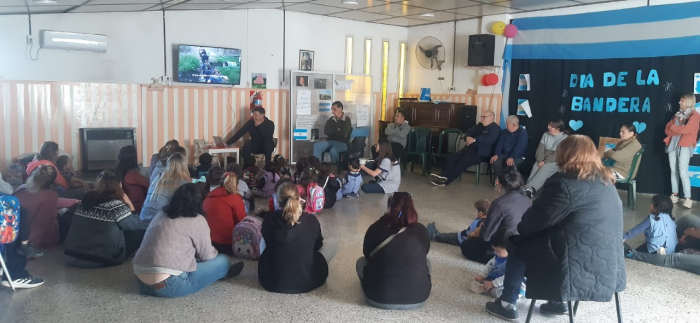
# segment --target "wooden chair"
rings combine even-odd
[[[636,208],[636,178],[640,162],[645,149],[645,145],[642,145],[642,149],[641,149],[634,155],[631,166],[630,171],[626,178],[621,180],[616,180],[616,184],[628,184],[627,204],[630,209],[635,210]]]
[[[567,305],[568,305],[569,322],[574,323],[574,318],[576,314],[577,308],[578,310],[579,301],[575,301],[572,308],[572,303],[570,300]],[[618,323],[622,323],[621,307],[620,306],[619,294],[616,292],[614,295],[615,299],[617,315],[617,319]],[[532,298],[529,309],[525,323],[530,323],[531,318],[534,310],[535,304],[537,300]]]
[[[418,156],[419,160],[422,164],[422,173],[425,177],[429,160],[432,150],[432,131],[430,128],[422,127],[415,127],[409,132],[406,149],[404,151],[402,163],[403,167],[401,168],[405,169],[411,156]],[[414,163],[411,161],[411,172],[413,172],[414,167]]]

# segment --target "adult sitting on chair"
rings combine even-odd
[[[527,131],[519,126],[519,120],[517,116],[511,115],[506,120],[506,129],[502,131],[496,147],[495,154],[491,157],[490,162],[496,175],[501,174],[506,166],[512,166],[516,167],[523,162],[526,148],[527,150],[528,138]]]
[[[253,118],[245,123],[227,142],[228,146],[234,143],[247,133],[250,135],[250,140],[246,141],[242,149],[242,156],[248,156],[252,154],[265,154],[265,162],[271,162],[271,155],[275,147],[273,139],[275,124],[265,116],[265,109],[261,107],[257,107],[252,110]]]
[[[625,290],[626,280],[622,241],[623,226],[622,205],[613,182],[613,173],[602,165],[597,149],[589,137],[573,134],[562,141],[557,151],[557,164],[561,172],[547,179],[540,196],[525,213],[517,227],[518,235],[510,237],[507,249],[509,253],[505,271],[503,292],[500,298],[486,304],[486,312],[509,321],[518,321],[518,314],[515,306],[523,279],[527,277],[526,298],[550,301],[540,306],[540,312],[548,314],[565,314],[569,310],[564,302],[579,301],[591,301],[606,302],[611,300],[613,294]]]
[[[494,123],[495,116],[494,111],[486,110],[481,117],[481,122],[466,131],[466,146],[449,158],[446,162],[440,175],[430,174],[431,182],[437,186],[448,185],[462,174],[467,168],[489,160],[487,159],[493,155],[495,145],[500,135],[500,127]]]
[[[396,111],[394,118],[394,123],[389,124],[385,130],[385,133],[391,145],[393,153],[397,160],[401,158],[407,142],[408,135],[411,129],[409,122],[405,118],[404,111],[400,109]],[[379,151],[375,145],[372,150],[373,159],[376,159]]]
[[[632,162],[636,153],[642,149],[642,147],[637,138],[636,127],[632,124],[620,126],[620,135],[621,141],[616,144],[614,148],[605,152],[603,156],[603,161],[606,166],[611,168],[616,179],[625,179],[631,170]]]
[[[324,128],[324,131],[327,137],[326,141],[322,141],[314,143],[314,156],[321,160],[323,153],[328,152],[331,154],[331,158],[334,163],[337,163],[339,159],[339,154],[348,150],[348,144],[350,135],[352,131],[351,119],[343,111],[343,104],[339,101],[334,101],[331,108],[333,116],[327,122]]]

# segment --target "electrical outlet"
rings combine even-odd
[[[27,44],[31,45],[33,42],[33,36],[31,35],[27,35],[26,38]]]
[[[442,81],[443,79],[444,81],[444,77],[438,77],[438,80]]]
[[[454,87],[449,87],[449,91],[456,91],[456,88]]]

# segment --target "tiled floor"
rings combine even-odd
[[[411,311],[390,311],[375,309],[364,304],[362,291],[355,271],[355,261],[361,254],[363,237],[368,226],[381,216],[386,207],[386,196],[365,195],[358,199],[345,199],[319,215],[325,237],[340,240],[340,250],[330,265],[330,275],[326,285],[306,295],[284,295],[265,292],[257,282],[257,263],[249,260],[241,276],[228,281],[220,281],[195,295],[179,299],[159,299],[139,295],[130,262],[118,267],[99,269],[79,269],[66,267],[63,261],[62,249],[46,250],[45,257],[30,261],[29,268],[34,275],[46,278],[47,284],[36,289],[13,292],[0,286],[0,322],[310,322],[355,322],[370,321],[393,322],[499,322],[484,312],[484,305],[491,298],[470,292],[467,287],[481,265],[464,259],[457,247],[433,242],[429,256],[432,263],[432,292],[426,307]],[[700,322],[700,276],[678,270],[663,268],[627,260],[628,289],[621,294],[623,315],[626,322]],[[448,188],[433,187],[427,178],[416,174],[406,174],[401,189],[412,192],[421,223],[436,222],[441,231],[461,230],[474,218],[473,203],[479,198],[495,198],[495,191],[485,183],[475,186],[473,175],[466,175]],[[612,303],[581,303],[576,322],[615,322],[615,307]],[[647,215],[650,196],[639,195],[637,212],[625,208],[625,229],[629,229]],[[568,317],[546,317],[536,311],[533,322],[566,322]],[[698,208],[686,210],[677,205],[675,217],[697,212]],[[521,321],[525,320],[528,302],[519,302]],[[638,237],[630,242],[635,247],[643,240]],[[626,201],[626,192],[620,191],[620,196]]]

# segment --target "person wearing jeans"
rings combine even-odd
[[[319,141],[314,144],[314,156],[321,160],[324,152],[329,152],[333,163],[337,163],[339,159],[339,153],[346,152],[348,149],[348,144],[352,130],[351,119],[343,111],[343,105],[339,100],[332,103],[331,109],[333,116],[326,123],[324,130],[327,137],[326,141]]]
[[[212,245],[208,223],[202,215],[203,191],[191,182],[181,186],[176,190],[169,204],[153,218],[149,225],[142,243],[133,260],[133,268],[142,294],[160,297],[179,297],[193,294],[220,279],[236,276],[242,271],[244,264],[239,261],[232,264],[229,257],[219,253]]]
[[[683,206],[687,208],[692,208],[690,179],[688,171],[688,165],[691,157],[696,146],[698,132],[700,125],[700,114],[694,108],[696,99],[693,93],[688,93],[681,96],[679,103],[680,109],[668,123],[665,128],[665,132],[667,136],[664,141],[668,155],[671,173],[671,178],[672,194],[671,198],[673,203],[677,203],[679,199],[678,175],[680,177],[683,188],[683,194],[685,199]]]
[[[31,229],[30,226],[29,213],[27,209],[19,207],[19,202],[15,197],[4,195],[0,191],[0,196],[2,196],[2,202],[0,202],[0,210],[4,207],[10,207],[14,209],[19,208],[18,217],[14,220],[19,222],[19,226],[17,236],[14,242],[8,244],[0,245],[4,250],[4,257],[8,272],[0,274],[1,285],[10,287],[8,280],[8,274],[12,280],[14,288],[23,288],[25,289],[37,287],[44,283],[44,278],[34,277],[26,270],[27,260],[27,256],[20,253],[22,241],[28,241]],[[13,204],[12,206],[4,204]],[[5,219],[0,219],[1,222]]]

